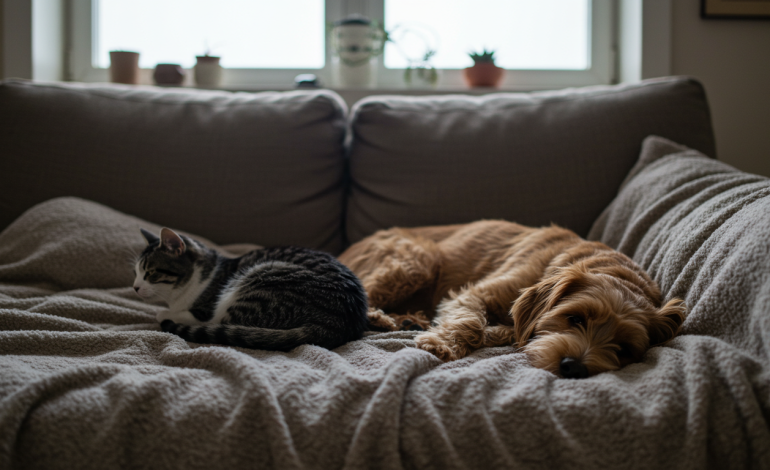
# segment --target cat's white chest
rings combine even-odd
[[[188,311],[192,308],[196,300],[201,295],[208,285],[213,276],[209,276],[208,282],[203,282],[201,279],[201,268],[195,267],[190,280],[183,289],[172,298],[169,303],[169,310],[173,313]]]
[[[232,279],[221,293],[215,309],[213,318],[210,321],[210,323],[218,324],[227,321],[229,318],[228,309],[237,302],[240,284],[240,277],[237,278]]]

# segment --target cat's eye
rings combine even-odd
[[[569,315],[567,318],[569,322],[570,326],[575,327],[585,326],[585,320],[582,316],[578,315]]]
[[[172,271],[161,269],[156,269],[157,272],[164,275],[174,277],[179,277],[179,274],[176,273]]]

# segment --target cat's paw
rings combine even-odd
[[[170,310],[164,310],[156,314],[156,320],[158,323],[162,323],[167,320],[170,320],[173,314]]]
[[[156,315],[156,321],[161,324],[165,321],[170,320],[178,324],[191,326],[196,325],[200,323],[189,310],[172,312],[171,310],[164,310]]]

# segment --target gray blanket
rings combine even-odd
[[[307,468],[677,468],[770,468],[770,369],[767,365],[770,334],[770,183],[660,140],[648,140],[640,162],[616,199],[597,222],[591,235],[627,252],[646,267],[668,295],[684,296],[692,310],[681,337],[648,352],[641,363],[583,380],[565,380],[529,366],[525,357],[510,347],[483,349],[460,361],[445,364],[413,346],[413,332],[373,334],[332,351],[309,345],[285,353],[193,344],[157,330],[153,317],[162,307],[141,302],[131,290],[131,262],[144,243],[137,228],[155,226],[91,202],[70,198],[52,200],[31,209],[0,235],[0,468]]]

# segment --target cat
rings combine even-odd
[[[359,279],[346,267],[329,254],[296,246],[257,249],[237,258],[227,258],[199,242],[163,227],[159,236],[141,228],[147,244],[135,263],[134,290],[144,300],[160,299],[170,307],[156,316],[163,330],[195,343],[211,343],[257,349],[288,351],[302,344],[312,344],[331,349],[361,338],[368,324],[367,315],[368,305],[366,293]]]

